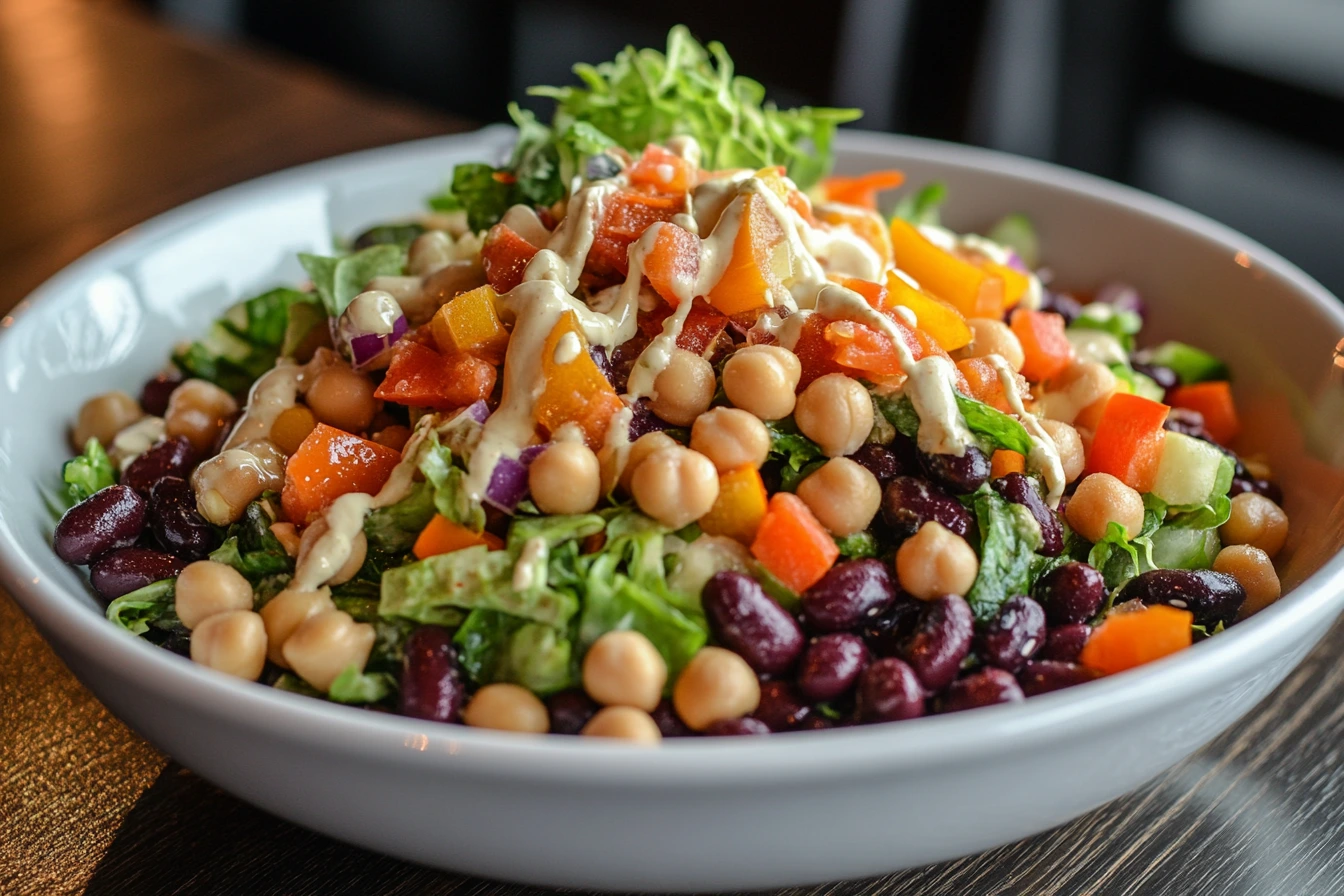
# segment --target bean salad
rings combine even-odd
[[[670,737],[758,735],[896,721],[1019,701],[1158,660],[1215,634],[1280,598],[1275,561],[1289,533],[1281,492],[1265,459],[1234,452],[1241,425],[1226,365],[1198,347],[1174,341],[1140,347],[1148,303],[1128,285],[1053,283],[1028,217],[1011,213],[976,236],[942,226],[943,183],[907,187],[900,171],[830,174],[832,137],[856,110],[774,107],[756,82],[734,74],[721,45],[702,46],[678,26],[664,51],[628,49],[603,65],[577,67],[583,86],[533,89],[557,104],[549,125],[511,105],[519,142],[505,164],[460,164],[423,214],[369,228],[330,255],[301,254],[307,283],[270,289],[231,307],[133,396],[116,390],[86,400],[74,419],[52,546],[66,563],[84,568],[113,625],[230,676],[326,700],[438,722],[534,734],[585,735],[651,745]]]

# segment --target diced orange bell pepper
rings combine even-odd
[[[1062,371],[1073,357],[1073,350],[1065,334],[1064,318],[1052,312],[1042,312],[1020,308],[1011,313],[1010,326],[1022,346],[1025,360],[1020,372],[1031,382],[1038,382],[1049,379]]]
[[[487,234],[482,249],[482,264],[488,283],[499,293],[507,292],[521,283],[525,269],[539,249],[502,222],[493,226]]]
[[[1002,310],[1006,310],[1019,303],[1027,291],[1029,284],[1029,279],[1027,275],[1015,269],[986,260],[982,260],[977,263],[979,267],[1000,278],[1004,285]]]
[[[1104,674],[1118,673],[1173,654],[1191,645],[1193,613],[1166,605],[1155,605],[1139,611],[1111,614],[1091,633],[1079,656],[1079,663],[1085,667]]]
[[[952,352],[971,343],[972,334],[964,315],[952,305],[926,292],[912,288],[906,281],[894,272],[889,272],[887,278],[887,292],[892,306],[909,308],[915,315],[918,329],[925,331],[946,351]]]
[[[844,176],[834,175],[823,179],[821,186],[827,201],[873,209],[877,209],[877,192],[898,188],[905,180],[903,172],[893,169],[869,172],[858,176]]]
[[[670,222],[658,225],[659,229],[652,248],[644,258],[644,273],[654,291],[674,309],[680,304],[681,298],[679,293],[694,287],[700,266],[701,238]]]
[[[502,363],[510,336],[499,318],[495,308],[498,294],[492,286],[486,285],[462,294],[440,307],[431,321],[431,332],[439,350],[446,355],[461,353],[473,355],[496,365]]]
[[[935,245],[920,233],[916,225],[895,217],[889,227],[896,265],[915,279],[923,289],[952,305],[967,317],[1000,316],[1003,307],[1004,283],[999,277]]]
[[[413,339],[404,339],[395,348],[392,360],[384,379],[375,392],[375,397],[405,405],[443,410],[459,408],[489,397],[494,388],[497,377],[496,368],[486,361],[468,354],[443,355]]]
[[[297,524],[305,524],[311,516],[322,511],[337,497],[354,492],[377,494],[401,459],[401,452],[395,450],[324,424],[318,424],[289,459],[287,463],[281,501],[288,520]]]
[[[720,279],[709,291],[707,297],[712,305],[729,316],[773,304],[772,293],[780,290],[791,269],[791,252],[781,225],[770,211],[766,201],[761,195],[747,194],[732,200],[743,205],[730,259]]]
[[[990,362],[983,358],[972,358],[956,361],[956,367],[965,379],[969,391],[964,394],[1005,413],[1011,412],[1001,378],[997,369]]]
[[[670,222],[675,215],[686,210],[685,197],[680,195],[664,195],[632,189],[616,193],[608,198],[587,259],[586,271],[600,278],[624,278],[628,273],[628,251],[631,244],[656,222]]]
[[[579,426],[589,447],[595,450],[601,447],[611,417],[624,406],[612,386],[593,360],[575,314],[567,311],[560,319],[542,346],[542,365],[546,380],[544,391],[534,404],[535,420],[553,433],[566,423],[573,423]],[[577,351],[565,351],[560,345],[562,340],[577,340]]]
[[[1240,433],[1240,422],[1229,383],[1225,381],[1211,381],[1189,385],[1179,386],[1171,390],[1167,397],[1173,406],[1198,411],[1203,417],[1205,430],[1219,443],[1227,444]]]
[[[779,492],[771,497],[750,549],[753,555],[770,573],[795,592],[801,593],[821,579],[839,557],[839,550],[834,540],[801,499],[791,493]]]
[[[1085,473],[1107,472],[1141,493],[1150,491],[1155,480],[1165,434],[1163,424],[1170,409],[1167,405],[1132,394],[1116,392],[1106,403],[1086,457]]]
[[[435,515],[417,537],[412,549],[415,556],[419,559],[451,552],[478,545],[484,544],[491,550],[503,549],[503,541],[497,536],[488,532],[476,533],[448,519],[440,514]]]
[[[645,186],[660,193],[675,194],[684,194],[694,186],[696,177],[695,167],[686,159],[657,144],[647,144],[640,158],[628,171],[629,182],[633,185]]]
[[[991,478],[995,479],[1000,478],[1014,472],[1025,473],[1026,467],[1026,459],[1020,452],[1004,449],[999,449],[994,451],[991,457]]]
[[[812,314],[803,324],[793,350],[801,364],[801,374],[797,389],[800,392],[817,379],[831,373],[847,373],[846,369],[835,360],[835,346],[826,340],[825,335],[826,328],[831,322],[817,314]]]
[[[702,531],[710,534],[727,536],[747,544],[751,543],[767,510],[768,496],[759,472],[753,467],[745,467],[719,475],[719,494],[711,510],[697,521]]]

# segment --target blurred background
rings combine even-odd
[[[1333,0],[844,0],[827,4],[797,0],[735,0],[725,16],[726,0],[682,0],[674,6],[598,0],[283,0],[134,0],[180,29],[257,43],[312,61],[352,80],[482,122],[499,120],[508,99],[519,98],[530,83],[565,83],[574,60],[605,61],[625,44],[661,46],[668,27],[682,20],[702,39],[723,40],[742,72],[762,80],[780,105],[807,103],[861,106],[867,113],[858,126],[962,141],[1050,160],[1138,186],[1203,212],[1255,237],[1304,267],[1338,294],[1344,294],[1344,254],[1337,247],[1344,219],[1344,3]]]

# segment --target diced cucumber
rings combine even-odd
[[[1189,384],[1212,380],[1225,380],[1230,378],[1229,369],[1219,358],[1191,345],[1175,341],[1169,341],[1140,353],[1140,359],[1147,363],[1168,367],[1175,372],[1183,384]]]
[[[1206,503],[1213,497],[1224,455],[1218,448],[1207,442],[1177,432],[1168,432],[1163,443],[1162,454],[1152,492],[1170,505],[1198,505]]]
[[[1155,401],[1162,402],[1165,396],[1165,391],[1156,381],[1144,374],[1131,369],[1128,365],[1111,363],[1109,367],[1116,376],[1118,381],[1125,383],[1129,386],[1129,391],[1136,395]]]
[[[1191,569],[1210,569],[1221,546],[1216,529],[1180,529],[1172,527],[1162,527],[1152,534],[1152,558],[1156,568]]]

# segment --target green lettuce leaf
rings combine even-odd
[[[469,615],[454,637],[460,663],[474,683],[481,685],[496,682],[516,683],[543,695],[577,684],[572,643],[560,630],[495,611],[477,609]]]
[[[527,542],[535,538],[540,540],[550,549],[554,549],[565,542],[579,540],[603,531],[607,524],[603,517],[596,514],[527,517],[519,517],[512,522],[508,530],[506,546],[509,550],[521,551]]]
[[[917,225],[932,225],[936,226],[940,224],[940,208],[947,196],[947,184],[941,181],[934,181],[925,185],[915,193],[903,195],[894,209],[893,216]]]
[[[977,619],[983,622],[993,618],[1003,603],[1010,597],[1029,592],[1036,560],[1036,551],[1042,544],[1040,528],[1026,508],[1007,501],[985,486],[982,491],[975,494],[971,505],[976,518],[980,535],[980,566],[976,579],[966,597]]]
[[[1126,309],[1118,309],[1106,303],[1094,302],[1083,307],[1079,315],[1068,325],[1072,329],[1089,329],[1107,332],[1116,338],[1127,353],[1132,352],[1134,348],[1134,338],[1142,326],[1142,319],[1136,312]]]
[[[418,468],[434,489],[434,504],[440,514],[474,532],[482,532],[485,524],[485,512],[480,502],[473,500],[466,486],[467,472],[460,467],[453,464],[453,452],[449,446],[441,443],[437,432],[431,431],[421,451]]]
[[[336,317],[342,313],[353,298],[361,292],[369,281],[378,276],[401,275],[406,265],[406,252],[401,246],[393,244],[380,244],[346,255],[331,257],[300,253],[299,260],[307,272],[329,316]]]
[[[851,535],[834,538],[843,559],[852,559],[876,557],[878,553],[878,544],[876,539],[869,531],[862,531]]]
[[[343,670],[332,683],[327,695],[330,700],[341,703],[358,705],[378,703],[397,691],[397,681],[391,674],[384,672],[369,672],[361,671],[358,666],[352,664]]]
[[[917,437],[920,424],[920,420],[909,398],[902,393],[892,395],[874,395],[874,402],[879,411],[900,434],[912,439]]]
[[[766,424],[771,440],[769,459],[780,463],[781,490],[793,492],[800,481],[828,460],[819,446],[800,433],[791,419],[780,421],[773,421]]]
[[[83,453],[67,461],[62,468],[62,476],[66,506],[74,506],[106,487],[117,484],[117,472],[106,452],[96,438],[90,438],[85,445]]]
[[[397,554],[409,551],[420,533],[436,513],[434,488],[426,481],[413,484],[406,497],[392,505],[372,510],[365,519],[364,530],[370,549],[383,552]]]
[[[255,584],[265,577],[294,572],[293,561],[269,527],[278,519],[273,507],[277,496],[273,493],[268,493],[250,503],[239,520],[228,527],[224,543],[210,554],[210,559],[231,566]]]
[[[175,579],[164,579],[150,584],[115,599],[108,605],[105,612],[108,620],[132,634],[139,636],[150,632],[151,626],[167,630],[183,627],[175,612]]]
[[[413,241],[427,230],[422,224],[414,222],[404,222],[376,225],[363,232],[355,242],[352,248],[358,251],[374,245],[395,245],[407,250]]]
[[[1018,420],[983,403],[956,393],[957,406],[969,430],[984,441],[990,449],[1003,449],[1017,452],[1025,456],[1031,454],[1032,440],[1025,428]]]
[[[1125,528],[1118,523],[1110,522],[1102,539],[1095,543],[1089,552],[1087,562],[1101,572],[1108,588],[1113,590],[1143,569],[1137,537],[1133,543],[1128,539]]]
[[[173,362],[189,376],[208,380],[231,392],[245,392],[254,380],[273,366],[285,341],[293,307],[314,304],[315,295],[288,288],[277,288],[232,306],[212,325],[203,338],[178,349],[173,356]]]
[[[1215,380],[1231,380],[1230,370],[1224,362],[1206,351],[1178,341],[1169,341],[1139,353],[1136,358],[1146,363],[1165,366],[1173,370],[1184,385]]]
[[[573,595],[547,588],[545,576],[536,576],[522,588],[514,589],[514,566],[518,559],[512,551],[490,551],[483,544],[388,569],[383,573],[379,614],[415,620],[424,623],[451,626],[459,624],[470,609],[485,608],[558,627],[563,627],[578,610],[578,601]]]

